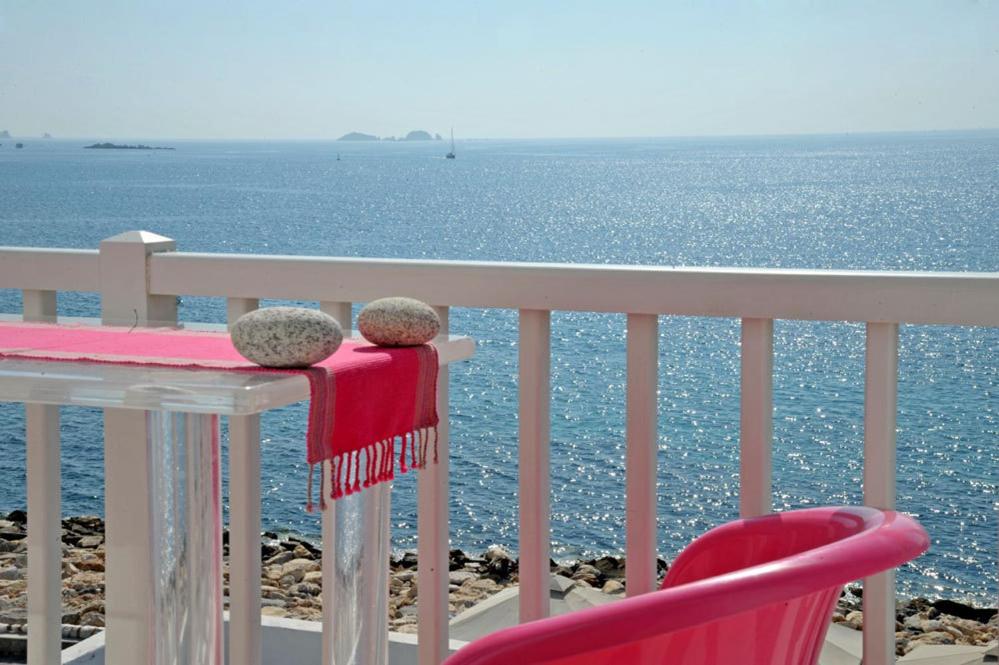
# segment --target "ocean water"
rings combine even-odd
[[[999,132],[759,138],[460,142],[456,161],[444,160],[441,143],[224,142],[144,141],[175,146],[177,151],[134,152],[82,150],[87,141],[27,141],[23,151],[0,145],[0,245],[96,248],[101,239],[137,227],[175,238],[181,250],[414,258],[683,265],[978,271],[999,271]],[[999,329],[904,325],[901,331],[898,433],[898,506],[920,518],[932,536],[932,551],[899,573],[901,592],[995,603],[999,524],[996,506],[999,471]],[[552,322],[552,534],[554,555],[564,558],[624,551],[624,316],[556,312]],[[660,554],[669,559],[697,534],[738,514],[739,325],[734,319],[661,318],[659,518]],[[779,509],[861,501],[864,327],[857,324],[778,321],[775,326],[774,500]],[[477,338],[476,357],[452,368],[452,545],[475,550],[495,542],[517,548],[517,321],[515,311],[455,309],[452,329]],[[264,524],[269,529],[319,535],[318,517],[304,513],[304,408],[296,405],[264,415]],[[99,413],[66,408],[63,420],[63,509],[66,514],[102,513],[103,467]],[[0,511],[24,506],[23,408],[0,404]],[[408,475],[397,480],[393,501],[393,546],[415,546],[415,483]],[[220,299],[182,298],[184,320],[223,321],[225,305]],[[97,315],[96,296],[60,294],[60,314]],[[0,311],[20,312],[20,293],[0,288]]]

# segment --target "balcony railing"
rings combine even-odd
[[[864,502],[880,508],[895,508],[895,447],[899,325],[999,326],[999,273],[923,273],[459,262],[189,253],[176,251],[172,240],[136,231],[102,242],[99,250],[0,248],[0,288],[22,288],[25,320],[55,320],[57,291],[98,292],[104,323],[151,325],[176,323],[176,296],[227,297],[229,321],[256,307],[262,298],[318,301],[321,308],[349,327],[352,304],[391,294],[414,296],[435,306],[447,331],[449,307],[519,309],[519,430],[520,618],[527,621],[548,615],[550,524],[550,316],[554,309],[627,314],[626,517],[627,592],[631,595],[652,591],[656,580],[656,454],[659,315],[739,318],[742,322],[740,477],[740,513],[747,517],[772,510],[773,323],[777,319],[866,322],[867,328],[864,411]],[[60,594],[58,471],[58,415],[53,406],[28,407],[29,595],[29,643],[33,663],[54,663],[59,644]],[[232,418],[230,441],[248,454],[230,456],[230,661],[252,665],[260,661],[260,470],[258,417]],[[439,464],[420,472],[418,483],[419,615],[419,658],[422,665],[442,662],[448,648],[448,372],[441,373],[438,401],[441,416]],[[864,580],[864,663],[878,665],[894,662],[895,591],[893,571]],[[128,653],[143,653],[145,633],[137,630],[131,641],[109,645],[108,663],[128,662]],[[107,609],[136,604],[134,589],[108,580]],[[106,446],[130,432],[109,413]],[[324,554],[324,595],[331,594],[330,562]],[[329,603],[324,603],[324,636],[329,633]],[[116,537],[108,515],[108,546]],[[332,524],[323,517],[324,539]]]

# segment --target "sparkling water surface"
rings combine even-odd
[[[979,271],[999,271],[999,132],[888,135],[646,140],[472,141],[458,143],[458,160],[444,160],[442,143],[224,142],[144,141],[178,148],[156,152],[83,150],[86,140],[26,140],[23,151],[0,145],[0,245],[92,248],[118,232],[143,228],[174,238],[181,250],[412,258],[720,266]],[[995,506],[999,455],[999,329],[904,325],[901,329],[898,434],[898,507],[917,516],[932,535],[932,551],[898,573],[902,593],[959,598],[994,604],[998,550]],[[552,552],[560,558],[623,552],[625,315],[554,312],[552,319]],[[669,559],[697,534],[738,514],[739,322],[728,319],[661,317],[659,521],[661,555]],[[774,502],[777,509],[861,501],[864,326],[860,323],[775,322]],[[517,314],[507,310],[454,309],[451,328],[478,340],[475,359],[452,366],[452,545],[475,550],[495,542],[517,548]],[[296,404],[263,416],[264,528],[319,536],[319,518],[305,513],[304,407]],[[99,413],[73,407],[63,415],[63,513],[102,513],[103,456]],[[0,510],[25,506],[22,406],[0,404]],[[393,546],[415,547],[415,478],[397,479],[393,500]],[[184,297],[180,311],[184,320],[223,321],[222,299]],[[60,314],[97,315],[95,295],[60,293]],[[0,289],[0,312],[20,312],[20,292]]]

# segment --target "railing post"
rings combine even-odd
[[[260,416],[256,414],[245,416],[233,416],[229,418],[229,572],[230,626],[228,645],[228,662],[249,665],[260,665],[261,661],[261,481]],[[230,326],[242,315],[259,307],[258,299],[242,298],[229,298],[227,302],[227,319]]]
[[[322,301],[320,304],[320,310],[336,319],[340,325],[345,336],[350,334],[352,322],[352,304],[349,302],[340,302]]]
[[[174,240],[145,231],[129,231],[101,241],[99,260],[102,322],[106,325],[143,326],[174,326],[177,321],[177,301],[175,296],[160,296],[150,295],[148,289],[148,258],[151,253],[173,251],[177,248]]]
[[[544,310],[521,310],[519,325],[519,505],[520,531],[519,597],[519,621],[525,622],[547,617],[550,611],[550,312]]]
[[[106,617],[106,664],[115,665],[133,663],[151,653],[150,611],[152,607],[150,516],[148,477],[149,461],[148,447],[149,425],[146,412],[126,409],[105,409]],[[100,271],[102,322],[107,325],[175,325],[177,313],[175,296],[153,296],[148,293],[148,256],[154,252],[171,251],[176,247],[174,241],[145,231],[130,231],[102,241],[100,245]]]
[[[47,290],[23,290],[23,319],[26,321],[55,323],[57,316],[57,295],[55,291]]]
[[[741,335],[740,483],[740,516],[746,518],[766,514],[772,511],[772,432],[773,410],[772,392],[773,376],[773,319],[742,319]]]
[[[60,415],[58,405],[26,404],[26,411],[28,527],[27,531],[28,557],[27,583],[28,601],[28,665],[54,665],[60,663],[61,643],[61,536],[60,471]],[[24,290],[23,295],[23,317],[25,321],[52,322],[56,321],[56,292],[50,291]]]
[[[657,493],[656,489],[658,453],[657,441],[658,371],[658,319],[657,315],[627,314],[627,410],[626,491],[626,593],[631,596],[653,591],[657,580]]]
[[[322,584],[321,594],[322,606],[322,624],[321,635],[322,665],[335,665],[334,655],[335,634],[334,607],[336,576],[336,510],[334,505],[327,504],[327,508],[321,513],[321,531],[322,547],[321,562]],[[326,481],[321,486],[332,487],[332,464],[328,461],[322,461],[320,471]]]
[[[864,418],[864,501],[866,505],[885,510],[894,510],[896,501],[896,431],[898,352],[898,323],[867,323]],[[885,665],[895,662],[895,570],[890,570],[864,579],[863,601],[864,625],[863,661],[865,665]]]
[[[322,559],[321,557],[322,585],[321,599],[322,603],[322,665],[330,665],[334,663],[334,606],[336,578],[336,507],[328,504],[321,517]],[[345,335],[349,334],[351,319],[351,304],[347,302],[322,301],[319,309],[336,319],[341,326]],[[332,486],[332,464],[324,460],[319,469],[325,480],[320,486],[328,488]]]
[[[448,656],[449,510],[449,371],[446,365],[441,367],[438,380],[437,405],[439,420],[437,439],[438,462],[418,471],[418,640],[420,665],[438,665]],[[447,307],[436,307],[441,322],[440,335],[446,339],[449,328],[449,311]]]

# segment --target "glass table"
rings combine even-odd
[[[222,509],[219,416],[249,416],[310,398],[305,376],[259,375],[223,371],[119,366],[74,362],[0,360],[0,401],[27,404],[28,502],[29,654],[33,663],[57,663],[60,616],[60,545],[58,405],[105,408],[106,601],[107,661],[112,665],[143,660],[160,665],[223,665]],[[334,539],[333,580],[324,569],[324,585],[333,585],[332,593],[323,593],[338,608],[333,619],[332,654],[337,664],[387,663],[387,615],[390,483],[383,483],[330,504],[335,526]],[[436,340],[441,366],[472,356],[475,345],[470,338],[453,336]]]

